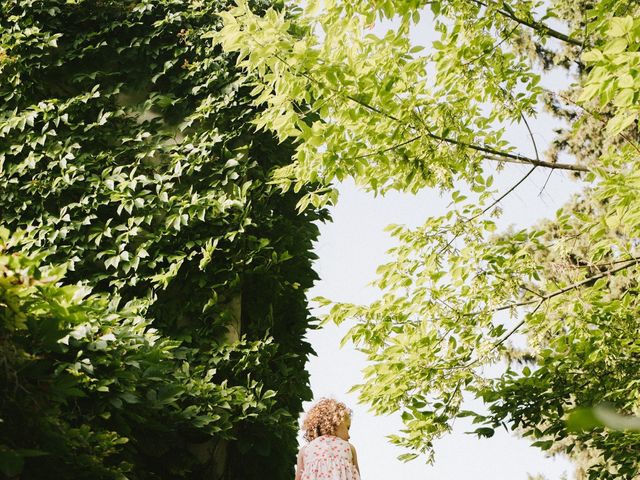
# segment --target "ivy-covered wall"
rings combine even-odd
[[[102,365],[81,345],[108,336],[116,324],[88,319],[93,327],[79,330],[56,350],[67,363],[72,352],[78,371],[68,371],[74,393],[59,397],[60,420],[76,431],[109,431],[122,440],[101,457],[111,473],[92,473],[73,460],[82,452],[90,457],[98,451],[89,443],[53,453],[49,442],[27,430],[41,428],[30,415],[12,417],[4,407],[21,408],[19,403],[4,402],[0,426],[0,457],[22,458],[20,452],[36,451],[48,454],[23,458],[23,478],[78,478],[116,478],[114,472],[127,470],[126,478],[261,478],[266,470],[274,480],[292,477],[296,447],[296,414],[310,393],[304,365],[311,348],[303,338],[310,319],[304,292],[314,281],[311,246],[318,233],[313,221],[326,218],[325,212],[309,208],[297,215],[295,204],[304,191],[283,193],[269,184],[269,171],[290,161],[291,147],[253,129],[254,108],[250,103],[251,79],[234,68],[235,59],[214,48],[208,36],[219,26],[218,12],[230,6],[224,1],[1,0],[0,19],[0,224],[19,234],[7,241],[6,251],[38,256],[42,264],[66,265],[65,283],[85,283],[97,294],[107,295],[115,312],[135,304],[163,342],[175,342],[176,370],[160,369],[107,352]],[[39,366],[43,382],[25,393],[35,399],[52,394],[45,383],[58,374],[53,357]],[[31,330],[14,331],[8,326],[3,341],[28,340]],[[257,12],[273,3],[257,0],[251,4]],[[212,398],[206,391],[213,388],[220,394]]]

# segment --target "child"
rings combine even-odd
[[[348,441],[350,437],[349,432],[351,421],[351,412],[345,404],[332,399],[323,398],[310,409],[305,418],[303,424],[304,437],[309,443],[299,450],[295,480],[360,480],[360,475],[355,448]]]

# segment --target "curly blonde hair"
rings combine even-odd
[[[304,419],[302,429],[304,432],[303,436],[307,441],[311,441],[323,435],[334,435],[338,427],[346,417],[352,415],[352,411],[343,403],[330,398],[322,398],[309,410]]]

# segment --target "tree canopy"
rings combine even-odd
[[[234,425],[274,409],[274,392],[259,384],[230,386],[213,380],[218,371],[233,370],[240,375],[242,368],[235,363],[244,356],[256,358],[265,347],[258,342],[245,342],[224,348],[207,364],[193,362],[194,349],[161,333],[145,318],[147,305],[140,301],[130,302],[120,309],[105,295],[89,295],[91,289],[78,285],[60,285],[64,268],[41,265],[41,259],[6,254],[8,231],[1,231],[0,288],[3,374],[0,378],[3,391],[0,406],[3,448],[0,452],[0,471],[9,478],[158,478],[163,467],[172,475],[179,475],[181,470],[196,473],[180,436],[189,431],[193,439],[231,436]],[[167,457],[163,462],[152,452],[153,448]],[[143,474],[139,471],[143,466],[148,470]],[[148,438],[152,432],[157,438]]]
[[[433,440],[449,430],[453,418],[473,416],[479,436],[489,436],[502,424],[520,432],[542,450],[574,454],[589,451],[588,478],[637,478],[640,434],[608,428],[583,429],[566,421],[577,408],[607,403],[625,415],[640,411],[638,319],[638,273],[640,226],[640,145],[638,131],[640,83],[640,5],[630,0],[565,1],[421,0],[365,2],[329,0],[306,2],[304,7],[255,13],[244,1],[223,15],[224,28],[211,36],[225,51],[237,53],[237,64],[257,77],[252,92],[254,104],[264,108],[253,124],[297,145],[293,163],[277,170],[274,180],[283,190],[297,190],[312,181],[319,186],[299,201],[299,210],[336,201],[332,183],[351,176],[362,188],[378,193],[436,188],[452,199],[447,214],[426,219],[421,228],[389,227],[398,244],[389,263],[379,266],[380,299],[369,305],[333,304],[328,321],[357,320],[347,336],[369,359],[359,397],[379,413],[400,411],[406,428],[391,440],[412,450],[402,457],[409,459],[423,453],[431,459]],[[511,193],[535,170],[568,171],[584,184],[583,191],[549,218],[530,228],[496,232],[495,218]],[[529,172],[508,190],[496,190],[487,163],[503,166],[510,161],[531,166]],[[537,145],[528,122],[545,108],[563,123],[547,145]],[[507,131],[522,127],[530,133],[534,153],[525,155],[507,141]],[[438,38],[426,48],[411,43],[411,28],[430,28]],[[463,395],[470,394],[486,402],[487,412],[465,411]],[[556,69],[569,75],[570,85],[554,85],[544,79]],[[374,35],[370,25],[387,20],[395,22],[385,35]],[[487,364],[502,368],[497,378],[483,373]],[[526,349],[511,342],[516,335],[526,335]]]
[[[13,233],[2,242],[0,302],[1,373],[0,378],[0,473],[35,478],[260,478],[267,469],[273,479],[291,478],[295,462],[297,414],[311,393],[303,366],[312,349],[303,337],[311,322],[304,291],[314,282],[311,247],[319,229],[312,222],[327,217],[322,209],[310,208],[296,215],[296,203],[309,188],[283,193],[270,183],[271,169],[289,164],[293,146],[251,126],[259,109],[251,105],[249,76],[235,66],[234,56],[212,47],[208,35],[220,27],[219,12],[231,4],[199,1],[5,0],[0,5],[0,224]],[[274,3],[255,0],[250,6],[259,13]],[[56,275],[37,274],[58,267]],[[251,450],[252,462],[243,460]]]

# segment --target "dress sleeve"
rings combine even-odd
[[[349,444],[350,446],[351,451],[352,455],[352,461],[358,472],[359,475],[360,473],[358,462],[357,455],[355,447],[351,444]]]

